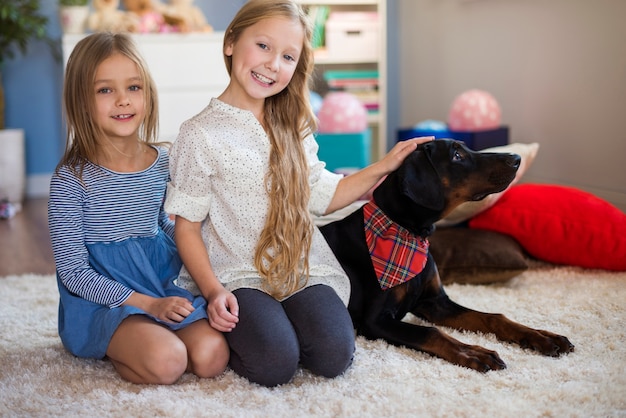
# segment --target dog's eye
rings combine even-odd
[[[460,151],[454,151],[453,160],[453,161],[458,162],[458,161],[462,161],[463,159],[462,155],[458,152]]]

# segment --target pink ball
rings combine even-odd
[[[484,91],[474,89],[467,91],[456,97],[452,104],[448,117],[448,126],[451,131],[479,131],[496,129],[500,126],[501,120],[501,110],[499,105],[492,95]]]
[[[319,120],[318,129],[320,133],[352,133],[361,132],[367,129],[367,110],[361,101],[355,96],[349,93],[343,92],[330,92],[325,97],[317,116]]]

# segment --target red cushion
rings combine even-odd
[[[574,188],[550,185],[525,184],[514,186],[507,191],[494,206],[470,219],[469,227],[490,230],[510,235],[517,240],[529,254],[539,259],[554,263],[610,270],[626,271],[626,214],[611,204],[591,194]]]

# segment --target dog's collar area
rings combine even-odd
[[[386,290],[410,280],[424,269],[427,261],[429,244],[428,240],[413,234],[408,230],[393,221],[371,200],[363,206],[364,224],[365,235],[372,263],[382,290]]]

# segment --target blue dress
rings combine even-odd
[[[104,358],[112,336],[121,322],[130,315],[147,315],[172,330],[178,330],[198,320],[207,318],[206,301],[177,286],[175,282],[182,265],[173,240],[173,224],[163,209],[166,185],[169,178],[167,150],[157,147],[158,155],[153,164],[141,172],[119,173],[89,163],[85,166],[82,181],[66,166],[52,176],[48,209],[49,226],[57,273],[57,279],[60,296],[58,323],[59,334],[65,347],[77,357]],[[179,296],[191,301],[195,310],[180,323],[169,323],[158,320],[139,308],[121,305],[134,291],[154,297]]]

